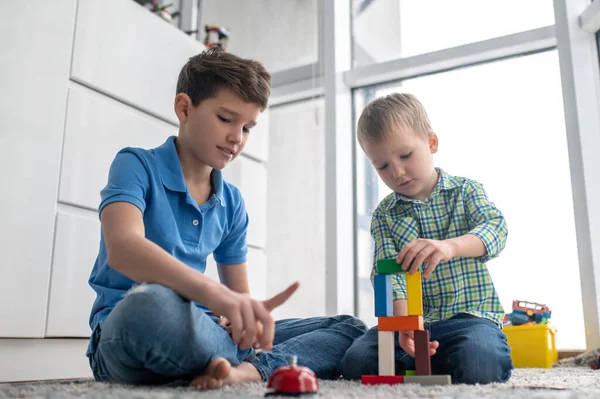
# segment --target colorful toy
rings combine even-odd
[[[424,329],[422,295],[422,285],[421,272],[410,273],[404,272],[394,259],[383,259],[377,261],[377,273],[374,277],[375,301],[375,315],[378,319],[378,375],[362,375],[362,384],[369,385],[386,385],[415,383],[425,385],[451,385],[451,379],[450,375],[431,375],[431,365],[429,353],[429,332]],[[396,375],[395,368],[395,346],[394,335],[395,331],[413,331],[415,343],[415,354],[416,372],[408,369],[405,376]],[[408,309],[408,316],[393,316],[392,281],[392,274],[406,273],[406,278]]]
[[[276,396],[285,395],[296,396],[302,394],[316,394],[318,390],[318,383],[317,378],[313,371],[306,367],[297,365],[297,356],[292,356],[289,365],[281,367],[275,370],[268,380],[267,387],[272,390],[264,396],[278,395]]]
[[[547,324],[551,317],[551,311],[547,305],[531,302],[519,300],[513,300],[512,305],[512,312],[504,317],[504,324],[517,326],[527,324]]]
[[[226,29],[217,25],[205,25],[205,29],[206,35],[204,43],[208,48],[217,47],[221,47],[225,52],[227,49],[230,33]]]

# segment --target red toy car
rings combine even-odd
[[[267,388],[272,390],[264,396],[277,395],[288,395],[295,396],[303,394],[316,394],[318,390],[318,382],[315,373],[307,367],[297,366],[297,356],[292,356],[289,365],[276,369],[270,377],[267,384]]]

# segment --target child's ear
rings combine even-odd
[[[188,94],[180,93],[176,95],[174,103],[174,109],[180,123],[181,123],[187,120],[189,112],[191,105],[191,100]]]
[[[432,133],[428,140],[431,153],[433,154],[437,152],[438,148],[438,138],[436,134],[434,133]]]

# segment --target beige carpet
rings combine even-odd
[[[586,367],[568,367],[574,364],[565,364],[566,367],[547,369],[516,369],[509,384],[497,384],[482,386],[467,386],[461,385],[429,387],[414,385],[381,386],[377,387],[364,386],[357,382],[341,381],[321,381],[319,398],[379,398],[383,399],[412,398],[437,398],[441,399],[460,398],[521,398],[525,399],[550,398],[600,398],[600,371],[594,371]],[[0,385],[0,398],[45,398],[54,399],[89,398],[140,398],[167,399],[178,398],[182,399],[201,398],[262,398],[266,392],[264,384],[250,384],[225,388],[217,391],[201,392],[191,390],[186,387],[166,387],[154,388],[132,387],[84,381],[66,383],[62,382],[25,384],[8,384]]]

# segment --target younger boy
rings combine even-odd
[[[298,287],[297,282],[269,300],[259,301],[250,298],[246,262],[248,217],[238,188],[222,180],[221,170],[239,155],[245,147],[250,130],[266,107],[270,90],[270,75],[260,63],[214,49],[190,58],[179,75],[174,106],[180,125],[178,137],[169,137],[164,144],[154,149],[126,148],[118,153],[111,166],[106,187],[101,192],[100,215],[102,234],[99,253],[89,280],[97,295],[90,317],[92,335],[87,353],[96,380],[133,384],[161,384],[176,380],[186,380],[199,389],[217,388],[227,384],[266,380],[275,368],[289,364],[291,356],[296,355],[299,364],[309,367],[321,378],[337,378],[339,361],[355,339],[367,330],[362,322],[350,316],[273,321],[269,312],[286,301]],[[220,284],[203,275],[209,254],[214,255],[219,270]]]
[[[372,215],[371,233],[374,241],[374,265],[371,277],[375,276],[377,259],[394,258],[402,268],[412,273],[423,267],[423,310],[426,329],[430,332],[430,354],[433,374],[450,374],[454,383],[487,383],[508,381],[513,367],[505,335],[501,330],[503,310],[485,263],[500,253],[506,244],[507,228],[501,212],[489,201],[481,184],[467,178],[451,176],[433,165],[433,155],[438,149],[438,138],[432,129],[424,107],[413,95],[396,93],[373,101],[362,111],[357,128],[358,140],[364,152],[392,193],[382,200]],[[342,361],[340,369],[344,377],[354,379],[378,373],[377,326],[353,343]],[[401,332],[396,343],[396,371],[415,369],[413,337],[411,333]],[[394,315],[407,315],[406,286],[405,274],[394,275],[393,283]]]

